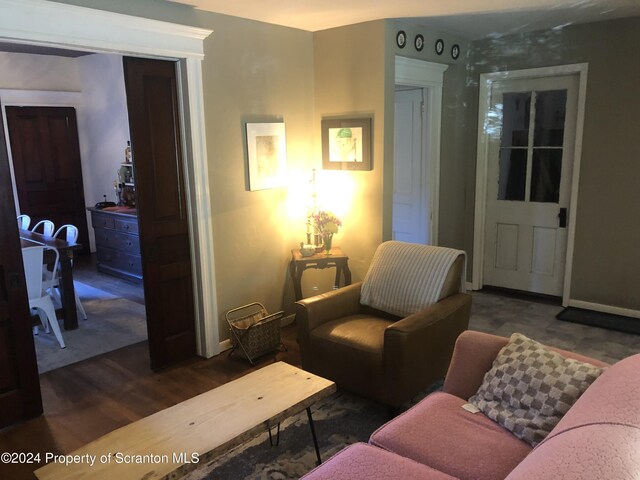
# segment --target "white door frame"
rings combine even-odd
[[[440,147],[442,104],[442,97],[443,75],[449,66],[400,56],[395,56],[395,85],[409,86],[423,88],[425,103],[428,107],[427,118],[427,136],[425,140],[428,147],[424,153],[429,167],[427,173],[427,187],[429,194],[430,213],[429,244],[438,245],[439,207],[440,170]]]
[[[582,145],[588,65],[587,63],[481,74],[480,79],[476,177],[472,287],[475,291],[481,289],[483,285],[484,242],[485,234],[486,204],[486,194],[489,138],[488,129],[484,127],[489,121],[488,115],[490,110],[490,94],[493,83],[500,80],[534,78],[568,75],[579,75],[579,82],[575,140],[570,202],[568,207],[569,215],[567,238],[567,244],[562,302],[563,306],[567,306],[569,301],[574,247],[575,227]]]
[[[0,41],[84,51],[108,53],[174,60],[178,61],[178,82],[185,165],[186,190],[188,207],[196,318],[197,353],[202,356],[210,357],[220,352],[210,196],[205,134],[203,87],[202,77],[203,41],[211,34],[210,30],[42,0],[0,0]]]

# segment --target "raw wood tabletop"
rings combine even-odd
[[[114,431],[67,455],[47,459],[50,463],[35,471],[35,476],[41,480],[74,479],[146,479],[177,478],[201,464],[240,444],[290,416],[300,412],[336,390],[334,383],[283,362],[278,362]]]

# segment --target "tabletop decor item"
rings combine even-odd
[[[332,239],[334,234],[338,233],[339,229],[342,225],[342,221],[336,216],[332,212],[320,210],[311,215],[312,220],[315,230],[322,238],[324,249],[326,255],[331,255]]]

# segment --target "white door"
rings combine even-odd
[[[427,244],[429,239],[429,210],[426,177],[427,167],[424,160],[426,132],[425,110],[422,89],[396,90],[395,101],[395,128],[393,212],[392,221],[393,239],[414,243]]]
[[[578,89],[578,75],[500,81],[493,84],[490,94],[492,121],[484,126],[489,132],[484,264],[483,284],[557,296],[562,296],[566,253],[568,216],[573,214],[569,207],[575,135]]]

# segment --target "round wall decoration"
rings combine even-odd
[[[404,48],[406,44],[407,36],[406,37],[406,32],[402,30],[401,30],[397,32],[396,40],[397,46],[400,48]]]
[[[437,55],[441,55],[443,53],[444,49],[444,42],[442,39],[438,39],[435,43],[435,51]]]
[[[415,36],[414,45],[417,51],[421,51],[423,49],[424,45],[424,39],[423,35],[419,34]]]
[[[460,53],[460,48],[458,44],[454,44],[456,45],[453,45],[451,51],[451,55],[454,60],[458,58]]]

